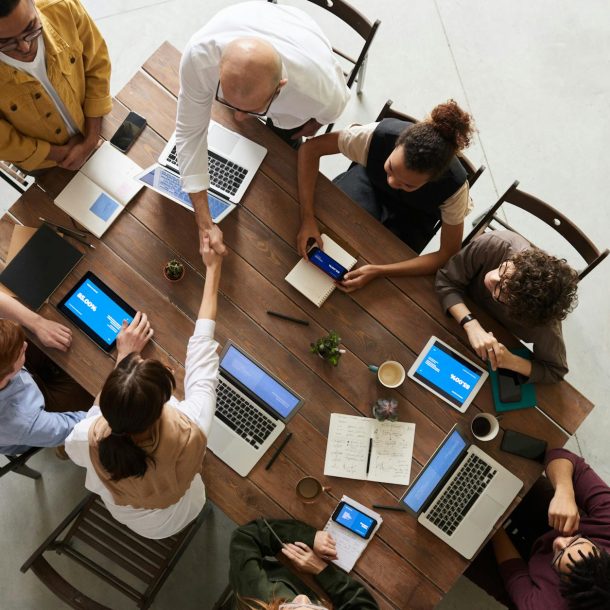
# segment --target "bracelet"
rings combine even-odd
[[[465,324],[476,319],[471,313],[469,313],[463,317],[459,323],[460,327],[464,327]]]

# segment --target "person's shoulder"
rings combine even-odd
[[[529,242],[522,236],[512,231],[506,230],[499,231],[495,230],[487,231],[473,240],[473,242],[481,246],[485,246],[491,249],[505,249],[520,250],[530,246]]]

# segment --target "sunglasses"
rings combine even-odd
[[[215,96],[215,100],[229,109],[256,117],[263,117],[267,115],[270,107],[279,94],[280,90],[280,86],[278,85],[275,90],[268,102],[268,103],[264,111],[260,112],[250,111],[239,108],[229,103],[223,96],[221,84],[219,80],[217,87]]]

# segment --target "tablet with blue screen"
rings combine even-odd
[[[116,338],[125,319],[129,324],[134,318],[136,311],[124,301],[95,275],[91,272],[87,272],[67,294],[58,305],[58,309],[95,342],[101,348],[106,352],[110,352],[115,347]]]
[[[466,358],[442,341],[433,335],[408,372],[408,376],[456,409],[463,413],[471,403],[488,376],[487,371]]]

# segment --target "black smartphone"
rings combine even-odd
[[[339,503],[332,516],[332,520],[360,537],[364,539],[368,539],[377,526],[377,520],[360,511],[346,502],[343,501]]]
[[[341,281],[347,272],[347,269],[345,268],[318,247],[314,245],[307,252],[308,259],[315,265],[336,281]]]
[[[498,368],[498,376],[499,394],[500,400],[504,403],[519,402],[521,399],[521,389],[522,377],[517,373],[508,369]]]
[[[146,126],[146,119],[135,112],[130,112],[126,118],[111,138],[110,143],[123,153],[127,153],[137,138]]]
[[[507,429],[504,433],[501,445],[501,449],[510,453],[537,461],[543,463],[547,447],[546,441],[532,437],[516,431]]]

